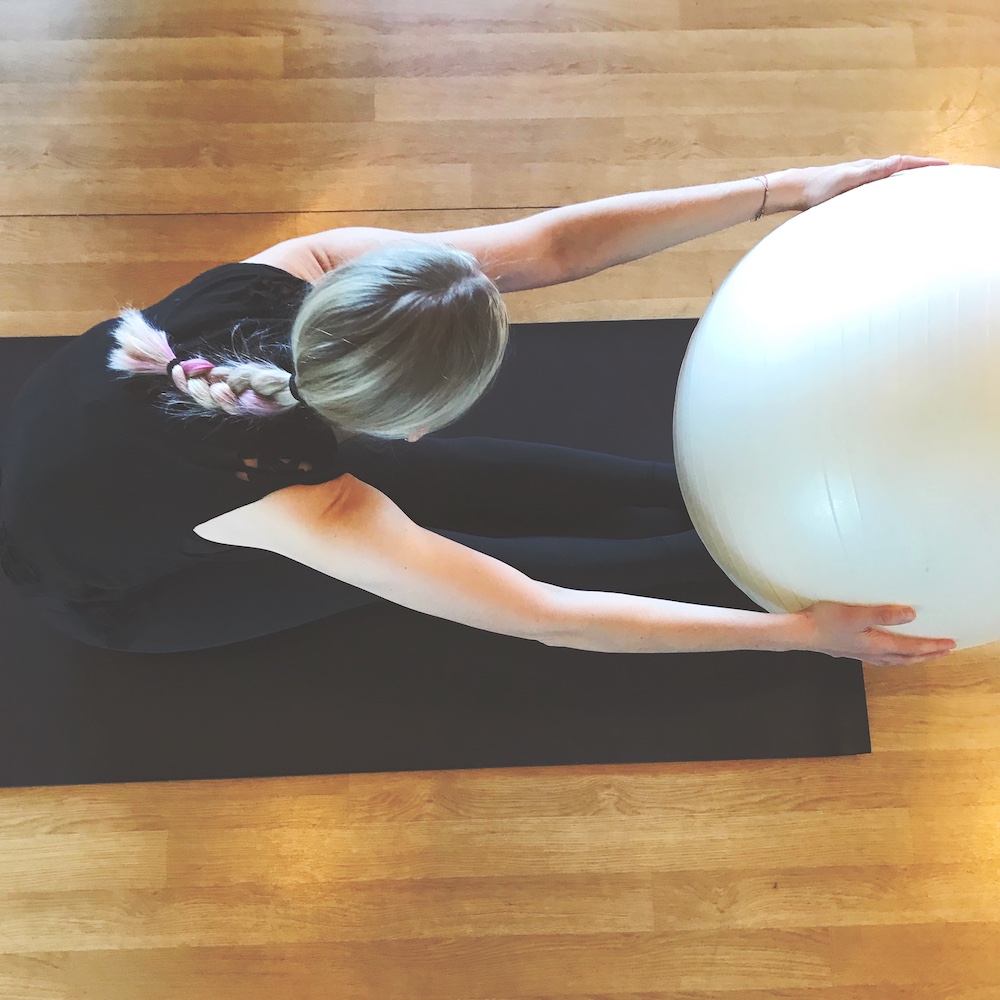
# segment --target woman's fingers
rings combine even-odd
[[[906,663],[924,662],[946,656],[954,649],[956,644],[952,640],[942,639],[921,639],[889,633],[880,633],[884,638],[880,644],[882,648],[876,654],[880,661]]]
[[[903,155],[898,155],[879,162],[879,168],[889,176],[895,176],[899,173],[911,169],[942,165],[950,165],[949,161],[937,158],[931,158]]]

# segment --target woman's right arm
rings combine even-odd
[[[892,624],[869,608],[851,609],[845,605],[815,605],[825,613],[819,619],[811,609],[794,614],[773,614],[695,605],[624,594],[566,589],[537,581],[503,562],[418,526],[382,492],[348,474],[316,486],[293,485],[199,526],[198,533],[210,539],[272,551],[404,607],[484,630],[539,641],[543,644],[609,652],[652,652],[815,649],[835,655],[858,656],[874,663],[915,662],[943,654],[938,642],[875,631],[876,624]]]

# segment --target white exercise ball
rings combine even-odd
[[[679,375],[674,418],[675,462],[692,523],[712,556],[737,586],[762,607],[773,612],[799,611],[822,599],[853,604],[913,605],[917,621],[892,629],[905,634],[953,638],[960,649],[1000,640],[1000,168],[955,165],[918,168],[861,186],[791,218],[756,245],[724,280],[695,329]]]

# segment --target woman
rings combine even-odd
[[[787,170],[745,181],[635,194],[557,209],[507,224],[421,235],[355,227],[285,241],[245,261],[214,268],[144,311],[129,310],[74,339],[37,370],[19,393],[5,438],[0,506],[4,571],[55,626],[91,645],[139,652],[208,648],[274,632],[379,598],[485,630],[583,649],[636,652],[736,649],[812,649],[884,664],[917,662],[947,653],[953,643],[894,635],[876,628],[913,619],[909,609],[820,603],[798,614],[775,615],[687,604],[646,596],[663,586],[693,584],[721,577],[687,519],[673,466],[550,446],[476,438],[418,440],[456,420],[486,390],[499,368],[508,336],[501,293],[569,281],[764,214],[806,209],[861,184],[943,160],[899,156],[827,167]]]

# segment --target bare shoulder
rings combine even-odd
[[[345,227],[306,235],[279,242],[242,262],[268,264],[286,271],[303,280],[313,283],[334,268],[371,250],[398,242],[417,238],[416,234],[368,227]],[[433,242],[434,235],[419,237]]]
[[[316,281],[325,273],[323,264],[317,256],[308,238],[301,237],[283,241],[241,262],[266,264],[286,271],[298,278],[311,283]]]
[[[219,515],[194,527],[195,534],[212,541],[244,547],[260,548],[278,552],[285,548],[291,536],[302,536],[322,524],[329,525],[349,507],[355,507],[364,500],[366,485],[347,473],[336,478],[319,484],[297,484],[277,490],[254,502]]]

